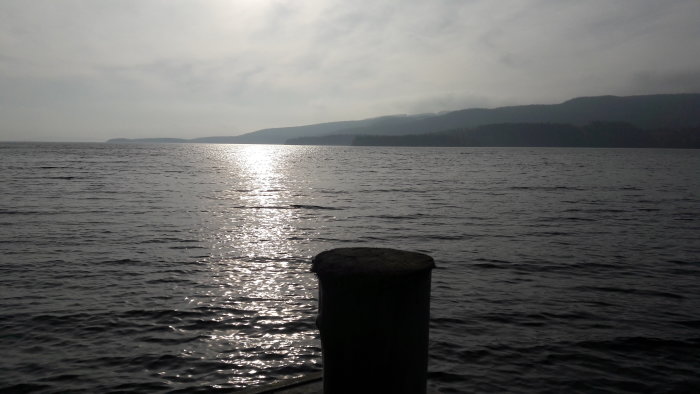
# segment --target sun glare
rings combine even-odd
[[[288,152],[285,147],[264,145],[233,145],[227,148],[226,157],[230,167],[231,174],[240,180],[234,187],[238,190],[227,193],[235,197],[237,201],[233,204],[238,212],[234,215],[235,221],[222,230],[225,235],[220,240],[222,249],[228,249],[232,243],[248,257],[263,256],[274,254],[287,242],[290,216],[295,214],[289,207],[289,192],[285,184],[285,164]]]

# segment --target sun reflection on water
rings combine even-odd
[[[244,223],[234,234],[232,241],[239,247],[243,246],[248,257],[276,255],[288,241],[285,236],[290,230],[290,223],[293,218],[294,212],[289,209],[289,191],[285,184],[285,169],[288,152],[283,147],[259,145],[245,145],[230,153],[229,157],[235,167],[240,171],[239,175],[243,193],[237,192],[241,204],[241,208],[247,211],[243,218]]]
[[[198,308],[216,309],[216,317],[201,351],[211,354],[235,371],[235,377],[228,380],[230,384],[249,386],[269,380],[269,373],[299,376],[298,368],[303,365],[307,369],[318,362],[318,340],[314,320],[316,306],[312,275],[308,271],[308,266],[295,255],[293,242],[297,234],[298,209],[293,209],[293,185],[289,184],[290,159],[297,150],[284,146],[248,145],[228,145],[216,149],[227,179],[220,180],[227,188],[220,191],[220,204],[226,204],[222,210],[226,212],[212,246],[211,257],[207,262],[211,270],[210,286],[205,295],[197,298]]]

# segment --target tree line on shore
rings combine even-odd
[[[626,122],[600,121],[581,126],[555,123],[514,123],[492,124],[469,128],[454,129],[446,131],[405,135],[339,135],[299,138],[286,141],[289,144],[372,146],[429,146],[452,147],[618,147],[642,148],[647,147],[672,148],[700,148],[700,127],[642,129]]]

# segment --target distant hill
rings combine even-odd
[[[392,115],[356,121],[345,121],[293,127],[266,129],[249,133],[236,137],[237,143],[252,143],[283,144],[289,139],[303,137],[315,137],[333,134],[356,134],[355,130],[362,130],[366,128],[378,129],[382,129],[386,127],[400,127],[418,120],[429,118],[436,115],[430,114],[423,114],[421,115]]]
[[[352,142],[353,146],[403,146],[488,147],[596,147],[619,148],[683,148],[700,149],[700,127],[642,129],[626,122],[593,122],[583,126],[553,123],[511,123],[483,125],[478,127],[420,134],[400,135],[357,135]]]
[[[189,139],[161,138],[130,139],[122,138],[111,139],[106,142],[113,143],[146,142],[166,143],[170,142],[183,143],[226,143],[249,144],[284,144],[288,139],[306,137],[315,137],[341,133],[345,130],[360,130],[366,127],[373,127],[381,125],[381,127],[395,126],[408,123],[436,115],[431,114],[422,114],[420,115],[391,115],[361,120],[333,122],[300,126],[264,129],[237,136],[218,136]]]
[[[439,116],[418,120],[398,126],[386,125],[379,127],[368,126],[359,131],[355,134],[388,135],[401,135],[433,132],[461,128],[471,128],[491,124],[516,123],[562,123],[580,126],[597,121],[609,121],[624,122],[643,129],[670,127],[700,127],[700,94],[676,94],[672,95],[655,95],[620,97],[607,96],[576,98],[560,104],[548,105],[533,105],[502,107],[493,109],[468,109],[450,112]],[[346,129],[342,134],[348,134]]]
[[[266,129],[232,137],[208,137],[189,140],[171,139],[115,139],[107,142],[189,142],[212,143],[257,143],[272,144],[308,142],[314,144],[318,143],[341,144],[349,139],[345,137],[324,137],[335,135],[410,135],[478,127],[491,124],[524,123],[545,123],[568,124],[579,127],[599,121],[610,122],[622,122],[643,130],[660,129],[675,129],[700,127],[700,94],[661,94],[651,95],[619,97],[615,96],[582,97],[569,100],[560,104],[511,106],[491,109],[475,108],[448,112],[437,115],[433,114],[389,116],[362,120],[325,123],[302,126]],[[314,139],[303,140],[309,137]]]
[[[359,136],[355,135],[335,134],[334,135],[330,135],[311,137],[301,137],[288,139],[286,142],[287,145],[329,145],[344,146],[353,145],[354,141]]]

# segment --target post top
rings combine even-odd
[[[311,271],[319,275],[347,276],[366,275],[402,275],[426,271],[435,267],[433,258],[425,254],[386,248],[355,247],[351,248],[338,248],[322,252],[313,258]]]

